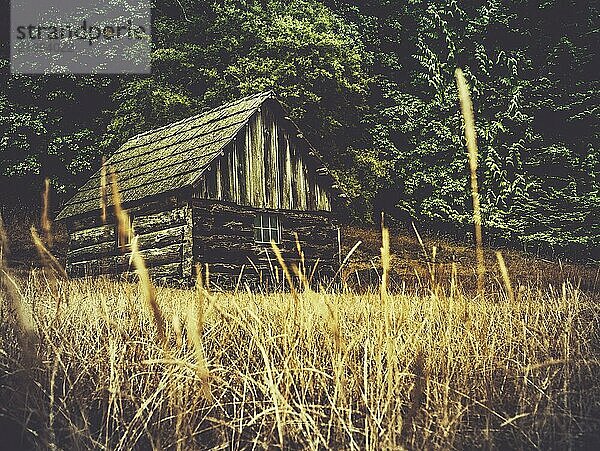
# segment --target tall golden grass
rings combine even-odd
[[[122,245],[122,252],[130,250],[130,260],[136,271],[146,305],[150,313],[156,328],[158,339],[161,343],[165,343],[165,319],[157,300],[156,290],[151,279],[143,257],[139,249],[136,237],[127,211],[122,207],[121,196],[119,191],[117,177],[115,171],[111,169],[111,189],[114,211],[114,216],[117,227],[117,233],[119,237],[119,241]],[[129,248],[128,250],[125,243],[129,243]]]
[[[29,273],[14,281],[24,288],[20,298],[31,314],[29,322],[40,335],[33,384],[23,388],[21,350],[12,325],[5,319],[0,330],[0,414],[22,424],[27,443],[37,447],[128,449],[137,448],[178,449],[272,447],[391,449],[456,448],[487,446],[502,448],[536,448],[582,446],[598,438],[600,391],[598,344],[600,340],[600,306],[566,282],[560,291],[530,286],[514,300],[474,302],[472,297],[456,289],[451,297],[432,290],[428,296],[389,292],[382,303],[379,290],[364,294],[297,291],[297,302],[291,302],[291,294],[208,293],[200,281],[195,290],[156,288],[164,318],[177,318],[164,323],[164,340],[161,344],[153,317],[144,314],[144,305],[131,301],[145,296],[144,287],[105,279],[65,281],[71,299],[56,318],[56,305],[42,280]],[[6,313],[14,308],[6,291],[2,291],[0,308]],[[29,395],[15,403],[15,393],[27,390]]]
[[[551,287],[531,286],[514,293],[502,254],[496,254],[505,292],[498,297],[490,286],[484,299],[479,291],[476,300],[463,291],[454,269],[448,291],[436,275],[436,247],[431,254],[430,277],[423,285],[393,293],[388,284],[392,261],[389,230],[382,225],[380,265],[382,269],[379,289],[359,295],[345,288],[340,292],[325,289],[313,290],[303,261],[290,272],[275,242],[271,245],[290,293],[210,293],[208,268],[197,267],[196,290],[179,290],[153,286],[135,237],[126,248],[140,281],[135,286],[105,279],[70,281],[34,229],[31,234],[47,270],[60,274],[53,289],[34,272],[18,278],[3,268],[0,307],[6,319],[0,329],[0,378],[5,389],[0,396],[0,417],[21,425],[20,436],[27,446],[46,448],[162,449],[239,448],[353,448],[370,449],[488,447],[534,447],[587,445],[597,439],[600,398],[597,375],[600,310],[596,302],[565,281],[560,292]],[[114,213],[122,242],[134,235],[127,212],[121,205],[115,173],[111,172]],[[69,300],[62,309],[55,293],[63,293]],[[342,268],[360,245],[359,241],[342,261]],[[14,376],[29,368],[29,378]],[[425,256],[429,255],[417,232]]]
[[[58,292],[67,293],[70,301],[62,308],[36,271],[17,277],[2,269],[4,288],[0,293],[0,311],[9,313],[0,331],[0,418],[9,419],[23,446],[39,448],[166,449],[321,448],[325,449],[518,448],[574,447],[592,445],[598,438],[600,404],[599,379],[600,306],[566,281],[558,291],[551,287],[531,286],[514,293],[503,255],[496,254],[505,292],[495,293],[499,286],[488,286],[485,298],[464,293],[455,270],[446,288],[436,275],[436,249],[431,252],[430,279],[399,293],[391,291],[387,281],[393,265],[389,230],[382,226],[380,255],[382,272],[379,289],[359,295],[349,290],[312,289],[303,264],[293,267],[294,279],[276,244],[271,245],[290,293],[257,294],[252,292],[210,293],[208,268],[196,267],[197,282],[194,291],[153,286],[135,237],[127,250],[140,281],[135,285],[104,279],[56,280]],[[117,193],[113,200],[116,218],[123,237],[134,235]],[[33,228],[32,235],[48,271],[58,264]],[[358,242],[342,262],[344,266],[358,246]],[[23,369],[29,370],[27,379],[18,376]],[[119,191],[113,174],[113,195]],[[418,232],[423,252],[430,257]]]
[[[471,186],[471,191],[473,207],[473,217],[475,237],[475,247],[477,266],[477,285],[478,293],[482,296],[484,287],[484,275],[485,271],[483,247],[481,211],[478,187],[477,174],[477,166],[478,152],[475,123],[473,111],[473,105],[470,97],[468,85],[461,69],[457,67],[455,74],[462,114],[464,122],[465,135],[468,152]]]
[[[44,182],[44,188],[42,198],[42,204],[41,225],[47,245],[51,248],[53,244],[52,227],[52,223],[49,216],[50,206],[50,181],[47,177]]]
[[[107,207],[108,203],[107,194],[107,174],[106,161],[105,157],[102,157],[101,169],[100,180],[100,191],[99,195],[100,199],[100,214],[103,225],[107,223]]]

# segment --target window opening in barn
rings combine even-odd
[[[254,237],[256,242],[261,243],[269,243],[273,240],[276,244],[281,242],[281,225],[279,219],[276,215],[266,214],[257,214],[254,223]]]
[[[133,238],[133,217],[130,215],[128,215],[128,221],[129,221],[126,234],[122,235],[119,231],[119,227],[117,223],[115,226],[115,234],[117,241],[117,247],[121,249],[129,247]]]

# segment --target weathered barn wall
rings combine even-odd
[[[284,259],[288,265],[300,263],[294,232],[298,234],[298,240],[304,254],[306,267],[310,272],[318,258],[317,273],[321,275],[331,275],[338,266],[337,227],[330,212],[277,211],[261,209],[245,206],[239,206],[228,202],[196,199],[192,203],[193,233],[193,250],[194,260],[203,265],[208,263],[211,274],[228,278],[237,278],[244,264],[244,279],[258,279],[271,276],[276,267],[279,272],[279,266],[270,245],[255,243],[253,225],[257,213],[266,212],[275,214],[280,218],[282,229],[282,240],[279,245]]]
[[[138,238],[138,246],[154,279],[165,279],[189,281],[192,273],[192,219],[191,209],[187,202],[179,202],[175,199],[144,204],[128,210],[133,219],[133,229]],[[99,217],[95,216],[73,221],[69,224],[70,232],[70,242],[67,258],[67,271],[75,277],[105,274],[117,274],[131,270],[129,266],[130,252],[121,250],[117,245],[116,230],[114,222],[102,226]]]
[[[224,149],[223,155],[212,163],[194,191],[194,197],[227,201],[242,205],[262,208],[313,211],[331,211],[331,191],[325,182],[325,170],[316,158],[310,158],[306,142],[296,137],[294,128],[268,108],[263,106],[249,121],[233,142]]]
[[[110,166],[117,169],[121,196],[127,202],[141,252],[153,277],[190,282],[193,277],[195,263],[209,264],[212,275],[238,276],[243,265],[246,278],[272,277],[279,268],[269,244],[256,241],[272,239],[270,233],[282,231],[280,246],[285,260],[291,265],[299,260],[295,237],[297,232],[308,271],[319,261],[317,273],[332,273],[338,266],[337,230],[331,213],[333,200],[339,193],[334,179],[271,93],[263,93],[132,138],[109,159]],[[129,270],[130,253],[119,248],[114,224],[102,225],[98,214],[100,177],[98,172],[63,209],[61,216],[67,220],[72,242],[68,252],[68,271],[74,276],[123,273]],[[259,213],[270,214],[258,218],[266,227],[253,227]],[[282,228],[271,226],[275,220]]]

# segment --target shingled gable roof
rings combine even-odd
[[[114,169],[118,176],[119,189],[124,203],[134,202],[148,197],[193,185],[209,165],[234,138],[251,117],[267,99],[275,97],[272,91],[249,96],[203,113],[132,137],[107,160],[107,166]],[[101,173],[99,169],[64,206],[56,220],[60,220],[94,211],[100,209],[100,181]]]

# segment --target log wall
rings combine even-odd
[[[337,226],[331,214],[327,212],[314,212],[282,210],[259,209],[226,202],[195,199],[192,203],[193,241],[193,260],[203,265],[208,264],[212,275],[222,279],[237,279],[244,264],[243,279],[260,280],[269,277],[280,271],[278,262],[269,244],[255,243],[253,226],[256,215],[260,213],[274,214],[278,216],[282,229],[282,240],[279,245],[284,259],[288,265],[294,264],[299,265],[300,261],[294,233],[298,233],[298,240],[304,255],[307,272],[311,272],[318,258],[317,275],[330,275],[338,268]]]
[[[191,208],[187,202],[178,202],[175,198],[139,206],[128,210],[133,219],[133,229],[138,238],[138,246],[152,277],[158,279],[189,281],[192,275],[192,217]],[[67,255],[67,270],[70,275],[76,277],[123,273],[134,270],[128,266],[131,254],[128,248],[121,249],[117,246],[116,231],[114,220],[105,225],[101,224],[99,218],[89,217],[70,223],[70,243]]]
[[[243,280],[253,282],[282,277],[277,260],[270,245],[254,242],[254,222],[257,214],[264,213],[277,215],[281,224],[282,239],[279,245],[284,259],[289,266],[300,263],[295,236],[296,232],[304,257],[306,272],[311,273],[316,263],[316,276],[332,275],[338,267],[337,226],[331,213],[324,212],[263,209],[237,205],[230,202],[201,199],[194,199],[189,202],[168,203],[167,211],[158,211],[167,207],[163,202],[130,209],[134,231],[138,238],[138,245],[153,278],[187,283],[193,281],[194,263],[208,264],[214,280],[230,282],[237,279],[243,267]],[[70,224],[70,244],[67,256],[67,269],[70,275],[75,277],[119,274],[134,270],[129,267],[130,252],[124,252],[117,247],[115,226],[113,222],[102,226],[96,218],[86,218]]]

